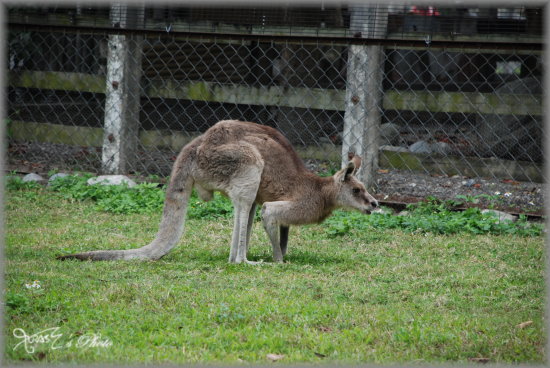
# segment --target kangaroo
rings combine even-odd
[[[274,128],[249,122],[226,120],[218,122],[183,148],[175,161],[167,189],[161,223],[155,239],[149,244],[137,249],[94,251],[60,256],[59,259],[100,260],[127,260],[131,259],[152,260],[160,259],[176,245],[183,233],[186,210],[193,187],[204,201],[212,199],[214,191],[218,191],[230,198],[234,207],[234,224],[229,259],[229,263],[259,263],[247,260],[248,247],[256,206],[261,205],[261,219],[271,242],[274,262],[282,262],[287,250],[289,226],[323,222],[337,207],[355,209],[368,214],[379,204],[367,191],[365,187],[354,175],[360,166],[361,158],[349,153],[349,163],[331,177],[321,177],[309,171],[287,139]]]

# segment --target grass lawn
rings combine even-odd
[[[57,261],[54,256],[76,251],[139,247],[150,241],[156,233],[160,214],[114,214],[97,211],[91,202],[71,202],[47,190],[6,190],[5,281],[5,361],[9,363],[27,361],[97,363],[177,363],[268,364],[268,354],[278,354],[279,363],[367,363],[516,362],[541,363],[545,361],[544,302],[544,237],[530,237],[462,234],[440,235],[405,232],[401,230],[352,230],[345,236],[329,237],[323,225],[292,228],[286,265],[271,264],[271,248],[260,223],[254,225],[249,259],[268,262],[258,266],[228,264],[232,219],[189,219],[180,245],[161,260],[153,262],[122,261],[104,262]]]

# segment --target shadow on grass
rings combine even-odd
[[[186,262],[190,261],[213,265],[228,264],[229,251],[225,252],[195,251],[188,253],[183,250],[164,256],[163,260],[171,263]],[[349,263],[353,261],[346,257],[322,253],[318,253],[303,251],[292,251],[284,257],[285,263],[309,265],[324,265]],[[269,263],[274,263],[272,253],[249,253],[247,258],[251,261]]]
[[[187,263],[196,265],[201,263],[207,266],[222,266],[228,264],[229,252],[203,250],[197,251],[196,249],[191,252],[182,249],[173,251],[161,258],[158,262],[164,264],[169,267],[168,264],[178,264]],[[348,263],[354,263],[354,260],[347,257],[321,252],[317,253],[308,251],[291,251],[285,257],[283,262],[298,265],[310,265],[314,266],[323,265],[332,265]],[[256,262],[270,263],[274,263],[273,258],[271,253],[264,252],[262,253],[248,253],[248,260]],[[62,253],[57,250],[48,255],[53,260]],[[130,262],[128,261],[113,261],[116,262]],[[63,252],[63,254],[68,254],[72,252]],[[142,262],[135,259],[136,263]],[[78,260],[68,260],[72,262]],[[152,261],[154,264],[158,261]],[[87,262],[94,263],[92,261]]]
[[[349,263],[351,259],[333,254],[322,253],[306,252],[303,251],[299,252],[291,252],[285,256],[285,261],[295,264],[321,265],[334,264],[338,264]]]

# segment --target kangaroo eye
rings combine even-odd
[[[358,188],[353,188],[353,190],[352,190],[354,194],[359,194],[360,193],[360,189]]]

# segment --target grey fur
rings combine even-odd
[[[272,244],[274,261],[282,262],[287,249],[289,226],[321,222],[337,208],[346,207],[368,213],[379,204],[354,176],[361,163],[360,157],[350,154],[350,162],[332,177],[322,178],[308,171],[286,138],[273,128],[252,123],[229,120],[219,122],[183,148],[174,164],[167,191],[161,223],[155,239],[149,244],[139,249],[95,251],[60,256],[59,259],[102,260],[127,260],[131,259],[156,260],[168,253],[177,243],[183,233],[185,216],[190,195],[194,186],[202,200],[210,200],[214,191],[219,191],[228,196],[234,205],[234,224],[229,263],[255,263],[246,259],[256,204],[262,205],[262,222]]]

